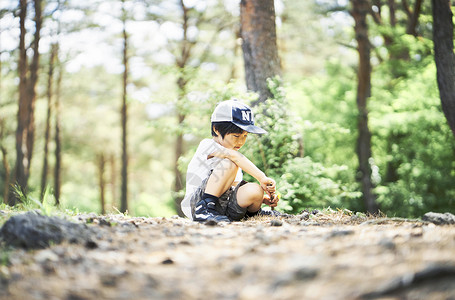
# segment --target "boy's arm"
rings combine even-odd
[[[208,159],[212,157],[225,158],[229,159],[233,162],[244,171],[254,177],[260,184],[263,189],[269,194],[275,192],[275,186],[276,184],[274,180],[266,176],[266,174],[253,164],[249,159],[239,152],[234,150],[223,148],[224,149],[217,150],[211,153],[208,157]]]

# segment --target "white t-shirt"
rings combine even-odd
[[[184,198],[181,203],[181,207],[183,212],[188,218],[192,219],[190,201],[191,197],[201,185],[204,180],[208,177],[210,173],[222,160],[222,158],[214,157],[208,158],[213,152],[225,149],[224,147],[212,139],[203,139],[200,143],[195,153],[188,166],[186,178],[186,193]],[[240,182],[243,178],[242,170],[239,168],[234,182]]]

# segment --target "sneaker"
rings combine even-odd
[[[215,208],[215,202],[207,199],[201,199],[196,205],[194,219],[194,221],[203,222],[213,221],[218,222],[231,222],[231,220],[226,216],[219,213]]]

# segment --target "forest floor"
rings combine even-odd
[[[76,215],[71,220],[97,229],[93,242],[84,245],[65,242],[39,250],[25,250],[18,248],[2,249],[0,260],[0,299],[63,299],[67,300],[88,299],[455,299],[455,225],[438,226],[428,222],[390,218],[369,218],[340,211],[301,215],[286,219],[264,217],[241,222],[209,226],[180,218],[137,218],[120,215]]]

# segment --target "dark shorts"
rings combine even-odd
[[[230,220],[235,221],[239,221],[244,218],[247,211],[247,207],[243,208],[238,205],[237,200],[237,192],[240,187],[248,182],[242,180],[236,187],[231,187],[223,194],[219,197],[219,201],[216,203],[216,210],[221,214],[227,216]],[[209,177],[204,180],[201,185],[193,195],[190,201],[192,212],[193,220],[196,203],[201,200],[206,188],[207,182]]]

